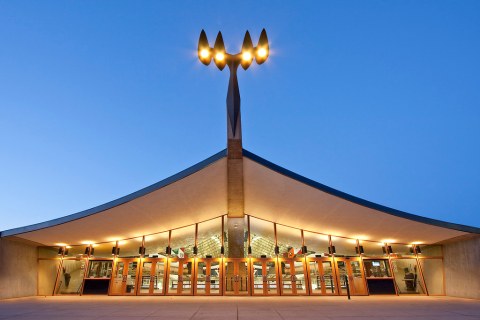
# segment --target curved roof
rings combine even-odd
[[[417,241],[432,243],[471,233],[480,233],[480,228],[471,227],[418,216],[367,201],[329,187],[304,177],[274,164],[244,149],[244,170],[245,212],[261,218],[298,228],[335,235],[372,240],[391,239],[406,243]],[[101,242],[140,236],[183,226],[213,218],[227,213],[227,183],[226,150],[222,151],[181,172],[150,186],[118,199],[81,212],[44,222],[1,232],[0,237],[14,236],[47,245],[59,243],[79,244],[84,241]]]

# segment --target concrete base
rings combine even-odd
[[[480,236],[475,236],[464,240],[458,239],[454,241],[444,244],[444,259],[445,277],[446,295],[451,296],[469,298],[480,299]]]
[[[36,246],[31,245],[24,243],[0,238],[0,299],[19,297],[32,296],[37,295],[37,250]]]

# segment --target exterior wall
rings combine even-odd
[[[0,238],[0,300],[2,299],[28,296],[37,295],[37,247],[20,242]]]
[[[445,273],[446,295],[450,296],[480,299],[480,280],[479,276],[480,264],[480,236],[477,237],[458,241],[450,243],[444,244],[444,263]]]

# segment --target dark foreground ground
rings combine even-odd
[[[107,297],[83,296],[79,297],[40,297],[0,300],[0,319],[68,319],[72,320],[109,319],[121,320],[146,319],[210,319],[214,320],[245,319],[264,320],[293,319],[297,320],[308,319],[355,320],[384,319],[409,319],[418,320],[422,319],[449,320],[461,319],[466,320],[480,319],[480,301],[446,297],[395,297],[354,297],[349,301],[344,297],[153,297]]]

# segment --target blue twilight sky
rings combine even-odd
[[[217,32],[222,30],[228,51],[235,52],[240,48],[245,31],[250,30],[255,44],[263,26],[267,29],[273,53],[266,64],[239,72],[245,148],[281,166],[352,195],[415,214],[480,227],[480,1],[238,1],[229,3],[216,1],[0,1],[0,230],[27,225],[81,211],[125,195],[165,178],[218,152],[226,146],[226,119],[225,102],[228,72],[201,65],[195,56],[199,33],[204,27],[212,45]]]

